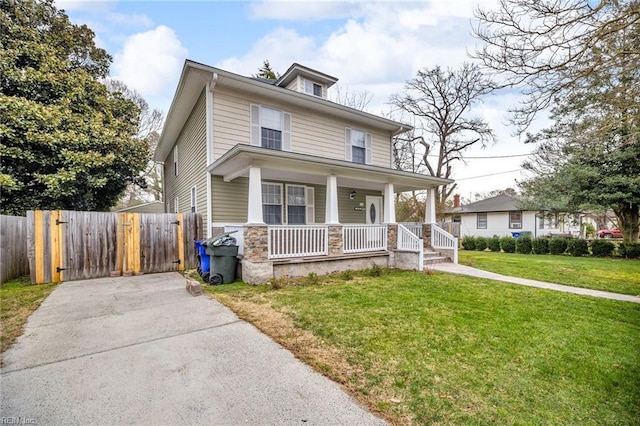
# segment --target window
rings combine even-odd
[[[178,176],[178,147],[179,146],[175,145],[173,150],[173,154],[174,172],[174,176]]]
[[[175,197],[174,202],[174,213],[179,213],[179,201],[178,197]]]
[[[196,211],[196,188],[195,186],[191,188],[191,213],[195,213]]]
[[[372,154],[371,149],[371,134],[363,131],[349,128],[346,128],[345,137],[346,138],[345,145],[345,156],[347,161],[351,161],[355,163],[366,164],[371,164],[371,158]]]
[[[477,229],[487,229],[487,214],[486,212],[484,213],[477,213]]]
[[[306,224],[306,206],[305,187],[301,186],[287,185],[287,224]]]
[[[282,185],[280,184],[262,183],[262,190],[263,219],[266,224],[282,224]]]
[[[522,211],[512,211],[510,212],[509,213],[509,228],[514,229],[521,229],[522,227]]]
[[[257,105],[251,105],[251,145],[258,146],[270,149],[291,151],[291,114],[269,107]]]
[[[317,97],[322,97],[322,87],[321,85],[314,82],[313,81],[305,80],[305,93],[313,95]]]

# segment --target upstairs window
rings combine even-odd
[[[371,134],[360,130],[350,128],[346,128],[345,135],[345,159],[354,163],[367,164],[371,164],[372,150]]]
[[[269,149],[291,151],[291,114],[277,109],[258,105],[251,105],[251,144]]]
[[[509,214],[509,228],[512,229],[521,229],[522,227],[522,211],[510,211]]]
[[[309,80],[305,80],[305,84],[304,89],[305,89],[305,93],[318,97],[322,97],[322,87],[321,85]]]
[[[487,214],[486,212],[484,213],[477,213],[477,229],[487,229]]]

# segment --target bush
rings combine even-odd
[[[640,243],[620,243],[618,248],[619,255],[628,259],[640,259]]]
[[[476,238],[472,236],[465,236],[462,241],[462,247],[466,250],[475,250],[476,242]]]
[[[375,263],[373,263],[371,267],[367,270],[366,271],[367,275],[368,275],[372,277],[379,277],[383,275],[384,271],[382,267]]]
[[[347,269],[340,274],[341,279],[348,281],[352,280],[354,277],[354,273],[352,270],[348,269]]]
[[[589,255],[588,244],[585,239],[572,239],[571,242],[569,249],[568,247],[568,252],[575,257],[585,256],[584,255]]]
[[[475,240],[475,250],[480,251],[484,251],[487,247],[487,238],[483,237],[477,237]]]
[[[516,246],[516,242],[514,238],[510,236],[506,236],[501,238],[500,239],[500,245],[502,250],[506,253],[514,253],[515,251]]]
[[[493,252],[500,252],[501,249],[500,244],[500,238],[496,236],[492,237],[487,240],[487,245],[489,249]]]
[[[615,246],[612,242],[600,239],[592,240],[591,247],[592,255],[598,257],[608,257],[612,256]]]
[[[532,241],[530,236],[528,235],[522,235],[516,239],[516,252],[522,254],[530,254],[532,250]]]
[[[558,255],[564,254],[567,249],[567,240],[563,238],[554,238],[549,241],[549,251],[551,254]]]
[[[549,252],[549,238],[540,237],[538,238],[534,238],[532,241],[532,252],[535,254],[548,254]]]

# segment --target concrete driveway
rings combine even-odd
[[[5,423],[34,424],[92,424],[209,425],[358,424],[385,424],[342,391],[338,385],[313,371],[251,325],[239,319],[227,308],[205,296],[193,297],[184,289],[184,278],[175,272],[126,278],[110,278],[62,283],[30,318],[24,334],[4,355],[5,364],[1,371],[1,415]]]

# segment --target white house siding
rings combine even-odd
[[[291,131],[292,143],[291,148],[293,152],[318,156],[340,160],[345,160],[345,128],[350,127],[366,131],[372,134],[372,164],[383,167],[391,167],[390,134],[383,131],[363,127],[355,123],[346,121],[334,116],[320,116],[315,112],[298,108],[281,102],[265,98],[251,97],[240,92],[233,92],[220,88],[214,93],[214,160],[220,157],[238,143],[250,144],[250,104],[260,104],[273,107],[291,113],[292,117],[292,127]]]
[[[190,212],[191,204],[191,188],[196,185],[196,211],[202,214],[204,222],[208,220],[207,216],[206,155],[206,111],[204,90],[201,94],[176,141],[178,148],[178,177],[174,176],[173,148],[165,160],[164,165],[165,203],[169,212],[174,212],[174,201],[177,197],[179,201],[179,212]]]
[[[461,220],[460,233],[461,237],[468,236],[476,236],[491,237],[495,235],[500,236],[504,236],[511,235],[512,232],[519,232],[528,231],[535,235],[536,227],[535,212],[523,212],[522,229],[509,229],[509,212],[491,212],[487,213],[487,225],[486,229],[477,229],[477,213],[467,213],[461,215]]]

